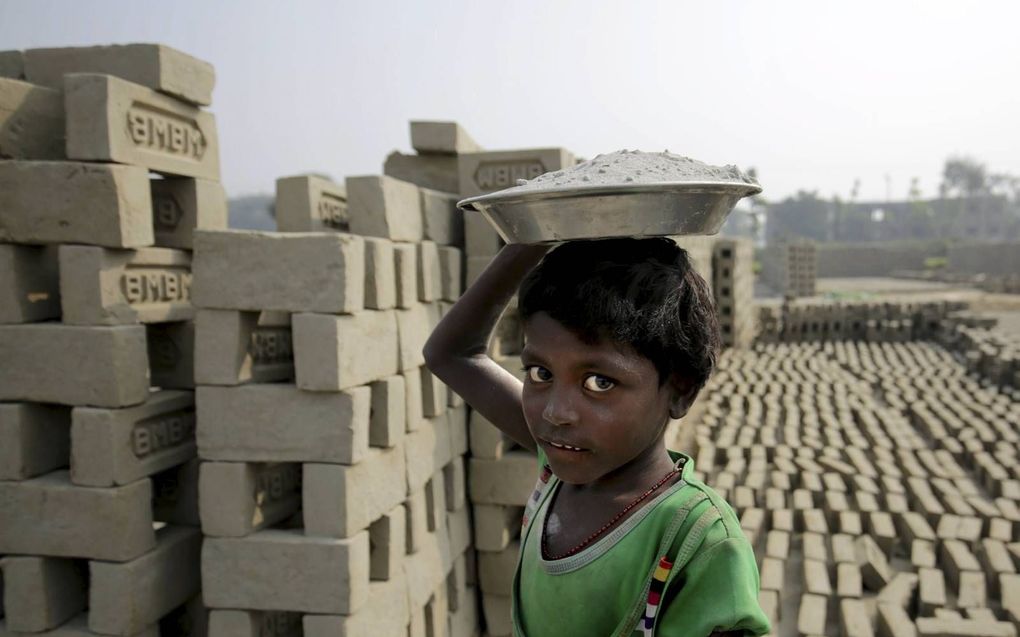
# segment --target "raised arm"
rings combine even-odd
[[[537,446],[528,429],[521,406],[522,382],[487,356],[487,344],[501,314],[526,275],[543,257],[550,246],[510,244],[504,247],[475,282],[446,314],[427,341],[424,350],[426,364],[433,373],[462,397],[474,409],[518,443],[533,451]]]

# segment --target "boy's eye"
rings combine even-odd
[[[607,391],[615,386],[615,382],[601,375],[594,374],[587,377],[584,382],[584,387],[590,391],[599,392],[603,392]]]
[[[551,372],[546,368],[536,365],[532,365],[525,368],[529,379],[531,382],[540,383],[548,382],[552,376]]]

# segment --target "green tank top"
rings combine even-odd
[[[613,636],[628,637],[647,635],[705,637],[715,630],[757,635],[769,633],[769,622],[758,603],[759,577],[753,550],[742,532],[733,510],[713,491],[692,476],[693,459],[671,450],[670,455],[681,466],[681,480],[643,505],[619,525],[575,555],[553,561],[542,558],[541,539],[549,504],[560,483],[551,473],[540,450],[539,458],[543,473],[525,509],[520,555],[512,592],[513,627],[515,637]]]

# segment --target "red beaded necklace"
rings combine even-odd
[[[679,462],[658,482],[639,496],[620,511],[609,521],[599,529],[590,535],[580,543],[564,553],[556,556],[549,555],[545,525],[543,525],[541,540],[542,557],[547,560],[556,560],[565,558],[575,555],[601,536],[612,527],[632,509],[648,497],[681,471]],[[550,510],[555,500],[558,490],[549,505]],[[548,514],[543,522],[548,523]]]

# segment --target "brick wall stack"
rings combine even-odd
[[[848,302],[806,301],[778,304],[761,304],[757,307],[760,328],[757,340],[762,343],[789,342],[813,342],[833,340],[866,340],[872,342],[887,342],[932,339],[941,332],[941,321],[951,312],[961,309],[965,304],[951,301],[922,301],[904,299],[895,301],[875,302]]]
[[[703,397],[707,405],[696,428],[696,468],[736,508],[744,532],[756,550],[761,578],[760,603],[773,622],[773,635],[838,635],[903,637],[921,635],[1012,635],[1020,621],[1020,474],[1016,471],[1020,440],[1020,402],[993,387],[982,387],[948,351],[931,342],[887,343],[832,341],[823,343],[765,344],[750,350],[727,350]]]
[[[787,241],[763,250],[761,279],[782,296],[795,298],[814,296],[817,273],[817,254],[814,241]]]
[[[712,265],[713,287],[723,345],[727,347],[747,347],[753,342],[757,329],[757,317],[754,300],[753,245],[750,240],[721,237],[714,240]]]
[[[995,317],[969,312],[957,312],[947,316],[940,324],[936,340],[946,348],[961,355],[968,370],[982,377],[995,386],[1020,393],[1020,338],[1016,334],[995,328],[998,322]]]
[[[342,186],[320,176],[298,175],[278,180],[276,210],[280,232],[202,232],[196,237],[195,302],[198,307],[196,369],[202,527],[206,535],[201,568],[212,636],[259,635],[316,635],[475,635],[478,623],[470,518],[466,496],[467,406],[424,367],[422,348],[433,326],[462,291],[462,226],[455,197],[387,176],[350,176]]]
[[[226,200],[220,183],[215,120],[207,111],[215,78],[211,66],[165,46],[124,46],[5,52],[7,73],[21,78],[0,78],[0,402],[0,547],[5,613],[0,634],[42,633],[86,635],[204,635],[204,617],[200,597],[195,420],[192,373],[193,310],[190,302],[192,231],[200,227],[226,227]]]

